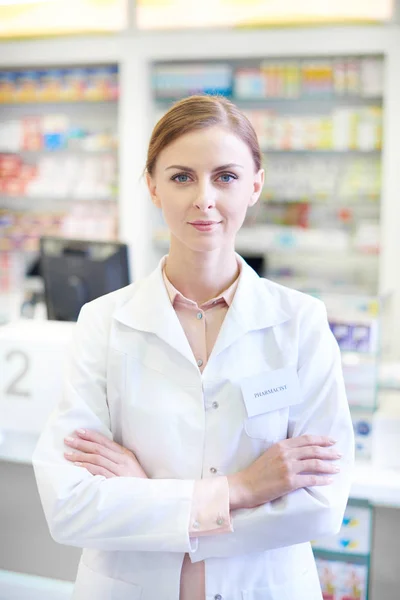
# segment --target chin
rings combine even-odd
[[[185,244],[186,247],[191,250],[195,252],[208,252],[217,250],[223,247],[225,245],[220,242],[209,240],[205,240],[200,243],[193,243],[193,242]]]
[[[191,236],[189,239],[186,237],[181,237],[179,241],[182,246],[193,252],[207,252],[217,250],[221,248],[226,244],[225,240],[221,240],[220,236],[211,237],[207,237],[203,236],[205,237],[194,239]]]
[[[185,248],[192,252],[209,252],[219,250],[228,246],[234,247],[234,236],[220,235],[176,235],[171,230],[171,243],[176,243],[183,249]]]

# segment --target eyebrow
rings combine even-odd
[[[242,168],[243,170],[244,166],[239,164],[233,163],[227,163],[229,164],[222,165],[212,170],[213,173],[219,171],[224,170],[235,167]],[[172,165],[168,167],[164,170],[166,171],[170,169],[177,169],[193,173],[196,171],[192,168],[187,166],[179,165]]]

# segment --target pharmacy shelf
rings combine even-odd
[[[117,201],[117,197],[98,197],[94,196],[90,197],[78,197],[68,196],[58,197],[55,195],[46,197],[44,196],[0,196],[0,209],[3,208],[11,209],[13,208],[18,209],[18,205],[22,204],[24,209],[27,208],[27,203],[31,203],[33,205],[37,202],[54,202],[58,203],[67,202],[89,202],[114,203]],[[38,206],[32,206],[35,210]]]
[[[59,111],[60,107],[65,108],[71,107],[71,109],[79,109],[77,110],[86,109],[91,110],[95,107],[102,111],[106,108],[116,108],[118,104],[118,100],[84,100],[86,101],[80,100],[75,101],[67,100],[53,100],[48,100],[50,101],[43,100],[39,100],[35,102],[0,102],[0,110],[7,109],[12,109],[21,110],[25,112],[28,110],[38,108],[42,114],[44,106],[46,110],[53,108],[57,111]]]
[[[85,156],[89,157],[107,154],[116,154],[118,150],[114,147],[107,148],[103,148],[96,150],[87,150],[80,148],[40,149],[38,150],[26,150],[4,149],[0,148],[0,157],[2,154],[19,156],[23,158],[35,158],[45,156],[78,156],[80,157]]]

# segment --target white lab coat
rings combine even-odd
[[[353,431],[343,383],[339,350],[327,323],[325,307],[319,300],[259,278],[244,262],[240,282],[207,365],[202,374],[165,289],[160,265],[149,277],[84,305],[79,318],[62,400],[42,434],[34,454],[33,463],[44,510],[52,536],[59,543],[83,547],[73,600],[178,600],[183,553],[189,552],[192,562],[205,560],[206,599],[231,600],[321,600],[320,586],[309,541],[339,531],[349,492],[353,457]],[[234,532],[189,540],[188,527],[195,479],[217,476],[209,470],[217,468],[217,475],[234,473],[250,464],[275,441],[307,433],[333,436],[342,455],[341,472],[330,486],[302,489],[256,508],[232,511]],[[134,452],[150,479],[96,477],[64,460],[64,437],[81,427],[100,431]],[[301,387],[301,403],[295,397],[278,409],[273,395],[266,396],[258,414],[248,417],[240,383],[244,379],[295,365]]]

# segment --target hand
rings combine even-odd
[[[342,455],[330,447],[336,442],[324,436],[303,435],[298,437],[286,439],[273,445],[248,467],[233,475],[228,476],[231,509],[240,508],[252,508],[281,497],[300,488],[328,485],[334,480],[328,475],[337,474],[341,470],[331,462],[340,459]]]
[[[132,452],[101,434],[97,432],[86,430],[77,430],[74,437],[66,437],[64,440],[65,444],[76,450],[73,452],[66,452],[64,455],[66,459],[72,462],[76,465],[86,468],[92,475],[101,475],[107,478],[116,477],[125,477],[148,478],[136,457]]]

